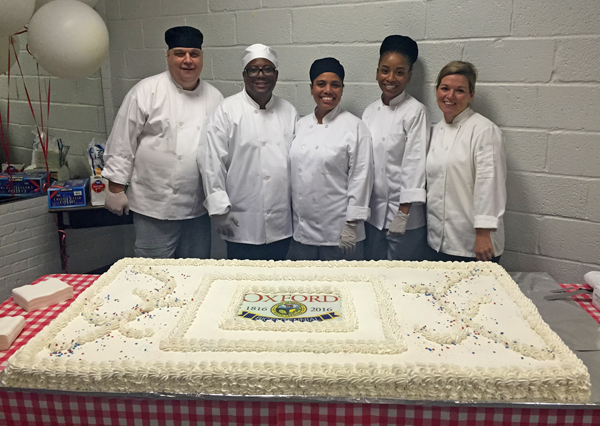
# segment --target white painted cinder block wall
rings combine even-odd
[[[427,1],[259,0],[110,0],[103,3],[110,35],[110,93],[115,111],[128,90],[140,79],[165,70],[163,32],[171,26],[187,24],[199,27],[205,35],[203,78],[210,81],[228,97],[241,89],[241,48],[259,42],[271,45],[278,51],[281,64],[276,93],[294,103],[304,116],[314,107],[308,88],[308,68],[315,58],[332,55],[340,59],[346,69],[346,84],[342,106],[358,115],[380,94],[374,79],[380,41],[387,35],[396,33],[408,35],[418,41],[421,53],[408,91],[427,105],[435,123],[441,119],[435,100],[433,84],[438,71],[451,59],[471,60],[481,71],[473,107],[497,123],[504,131],[509,169],[506,250],[501,263],[510,271],[548,271],[557,281],[580,282],[585,271],[600,269],[600,56],[600,2],[596,0],[431,0]]]
[[[27,99],[24,80],[32,100],[38,124],[40,111],[38,84],[41,88],[42,108],[44,112],[44,124],[49,126],[49,135],[61,138],[70,148],[68,159],[72,177],[89,176],[89,168],[85,154],[87,145],[92,138],[106,139],[104,96],[100,71],[88,78],[70,81],[49,76],[42,68],[38,69],[35,62],[26,51],[27,38],[25,34],[19,36],[20,44],[19,58],[24,76],[23,79],[16,64],[12,67],[10,83],[6,75],[0,76],[0,109],[5,127],[4,131],[10,145],[10,158],[13,163],[30,164],[34,121]],[[28,284],[43,275],[61,272],[58,232],[53,213],[48,213],[47,198],[41,197],[0,204],[0,302],[10,296],[12,288]],[[66,234],[68,261],[68,271],[72,273],[85,273],[107,265],[123,257],[133,255],[133,232],[130,225],[121,227],[67,230]],[[51,94],[50,116],[47,120],[45,100],[49,83]],[[10,125],[6,129],[8,106],[10,104]],[[3,149],[0,149],[0,161],[6,161]]]

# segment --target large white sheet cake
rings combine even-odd
[[[251,395],[293,395],[475,401],[587,402],[589,398],[590,380],[586,367],[542,320],[537,310],[501,266],[489,263],[372,262],[275,262],[125,259],[116,264],[47,327],[10,358],[3,381],[8,386],[86,391]]]

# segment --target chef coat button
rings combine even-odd
[[[319,220],[317,220],[314,222],[318,225],[320,223]]]
[[[267,215],[271,215],[271,211],[267,211]]]
[[[300,200],[302,200],[302,197],[300,196],[297,198]]]
[[[264,180],[267,181],[271,178],[268,176],[264,176]]]
[[[316,196],[312,196],[312,200],[315,201],[316,201]]]
[[[305,149],[305,145],[303,145],[302,144],[301,149]]]
[[[180,155],[176,158],[180,161],[182,160],[182,156]]]
[[[382,137],[382,141],[385,141],[385,137]]]
[[[275,112],[273,111],[269,112],[272,114]]]
[[[179,126],[182,127],[184,123],[183,122],[179,122]]]
[[[263,141],[262,144],[263,147],[266,146],[266,141]]]
[[[381,108],[382,107],[378,107],[378,112]]]
[[[318,144],[315,148],[315,149],[319,149],[319,148]]]
[[[200,126],[196,126],[197,130],[201,130],[201,127]]]
[[[328,128],[328,125],[325,125],[325,128]]]
[[[308,126],[312,129],[313,127],[313,125]]]
[[[382,166],[381,171],[384,172],[385,170],[384,166],[383,168]]]
[[[183,92],[182,89],[178,89],[178,92],[181,93]]]
[[[175,188],[173,191],[174,196],[175,194],[176,196],[178,192]]]
[[[302,171],[302,169],[300,168],[298,168],[298,173],[301,173]]]
[[[280,144],[280,142],[277,142],[278,147]]]
[[[300,218],[300,222],[303,222],[303,218]]]

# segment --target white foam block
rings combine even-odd
[[[74,297],[73,288],[69,285],[56,278],[51,278],[34,285],[28,285],[16,288],[12,290],[13,300],[16,303],[28,312],[33,310],[40,309],[65,301]]]
[[[25,320],[23,316],[18,316],[14,317],[0,317],[0,351],[5,351],[9,349],[11,345],[23,329],[25,324]]]
[[[589,285],[595,289],[600,287],[600,271],[590,271],[584,275],[584,281]]]

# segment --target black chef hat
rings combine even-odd
[[[380,59],[385,54],[391,52],[399,53],[404,56],[409,60],[411,68],[418,58],[418,47],[416,42],[409,37],[400,35],[390,35],[383,40],[380,49]]]
[[[330,57],[315,60],[310,68],[309,74],[311,83],[321,74],[327,72],[332,72],[338,75],[342,81],[344,81],[345,73],[344,69],[340,62],[337,59]]]
[[[165,33],[165,40],[169,50],[175,48],[195,48],[202,49],[203,35],[198,29],[188,26],[179,26],[168,29]]]

